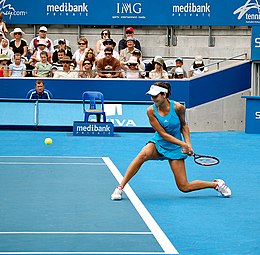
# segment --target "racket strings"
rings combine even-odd
[[[195,161],[200,164],[205,165],[213,165],[219,163],[219,160],[215,159],[216,158],[206,157],[198,157],[200,158],[196,158]]]

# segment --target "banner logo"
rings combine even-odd
[[[0,0],[0,13],[1,11],[4,15],[9,17],[10,20],[12,17],[13,16],[25,16],[27,15],[27,11],[20,10],[16,10],[11,4],[6,3],[6,0]]]
[[[244,17],[245,17],[246,23],[260,23],[260,6],[258,2],[258,0],[247,0],[245,4],[237,9],[233,12],[234,15],[238,14],[238,15],[237,19],[240,20]]]
[[[47,4],[46,7],[46,11],[47,15],[60,16],[64,16],[62,15],[69,16],[67,15],[74,16],[80,16],[85,15],[83,16],[88,16],[88,6],[86,3],[78,4],[72,4],[69,2],[63,2],[63,3],[59,5],[51,4]]]
[[[192,17],[207,16],[209,17],[211,12],[209,3],[205,3],[204,5],[199,5],[192,2],[191,2],[184,5],[173,5],[172,8],[172,16],[188,16]]]
[[[112,16],[113,19],[144,19],[147,18],[143,15],[142,14],[142,5],[140,2],[130,3],[123,3],[119,2],[117,3],[116,4],[116,15]]]

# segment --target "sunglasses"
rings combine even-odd
[[[86,43],[78,43],[78,45],[86,45]]]
[[[108,35],[108,33],[102,33],[102,35]]]
[[[47,31],[40,30],[39,32],[43,33],[47,33]]]
[[[130,34],[134,33],[129,31],[127,32],[126,33],[126,34]]]
[[[70,64],[72,62],[66,61],[62,61],[63,64]]]
[[[112,53],[105,53],[105,55],[112,55]]]
[[[95,54],[92,52],[86,52],[89,54]]]
[[[15,32],[17,33],[14,33],[14,35],[23,35],[19,32]]]
[[[129,64],[129,66],[134,66],[134,67],[138,65],[136,64]]]
[[[88,62],[85,62],[84,65],[90,65],[92,63]]]

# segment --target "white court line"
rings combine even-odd
[[[59,231],[53,232],[36,232],[22,231],[20,232],[0,232],[0,235],[20,235],[18,234],[27,235],[35,234],[44,235],[50,235],[54,234],[69,235],[101,235],[99,234],[106,235],[152,235],[152,232],[114,232],[103,231],[97,232],[88,232],[84,231],[74,232],[57,232]]]
[[[128,183],[124,188],[124,191],[138,212],[148,227],[151,231],[158,242],[166,254],[179,254],[177,250],[176,249],[156,222],[151,215],[137,196],[132,189]],[[123,177],[117,168],[114,164],[109,157],[102,157],[104,161],[118,182],[119,183],[122,181]]]
[[[81,156],[36,156],[32,155],[34,156],[0,156],[0,158],[76,158],[91,159],[100,159],[103,157],[97,157]]]
[[[43,254],[48,254],[53,255],[51,254],[57,255],[61,255],[66,254],[71,255],[76,254],[74,255],[83,254],[99,254],[104,255],[102,254],[107,254],[111,255],[116,254],[123,255],[121,254],[132,255],[134,254],[139,255],[145,255],[156,254],[154,255],[163,254],[161,255],[166,254],[163,252],[0,252],[0,254],[9,254],[18,255]]]
[[[79,162],[65,162],[67,163],[59,162],[6,162],[8,161],[4,162],[5,161],[1,162],[0,161],[0,165],[36,165],[34,164],[40,165],[38,164],[43,165],[71,165],[69,164],[76,165],[101,165],[103,166],[107,164],[103,163],[95,163]]]

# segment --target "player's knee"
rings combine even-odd
[[[144,162],[148,160],[150,156],[149,156],[145,150],[144,150],[140,152],[138,156],[139,160],[142,162]]]

